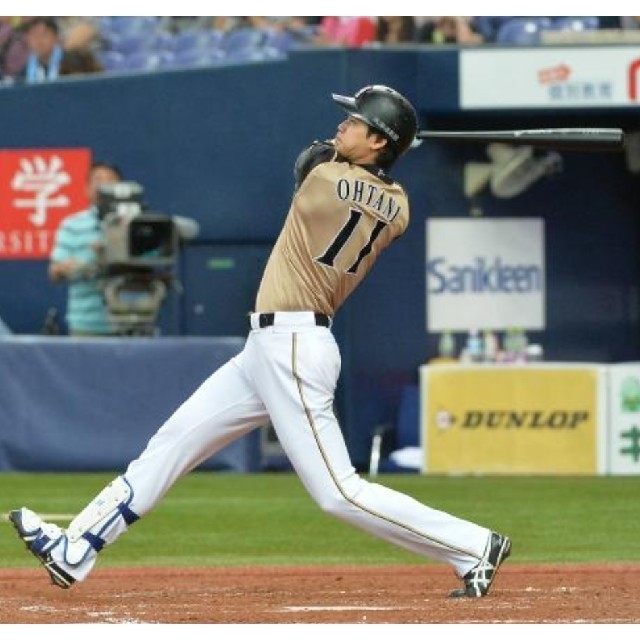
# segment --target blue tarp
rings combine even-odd
[[[84,338],[16,336],[0,338],[0,471],[119,471],[140,454],[150,437],[170,415],[212,372],[243,349],[244,337]],[[256,430],[213,456],[199,467],[247,472],[259,470],[260,464],[260,431]]]

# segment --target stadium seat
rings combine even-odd
[[[598,17],[586,16],[581,16],[579,17],[559,17],[553,18],[549,27],[551,30],[560,31],[590,31],[600,29],[600,22]]]
[[[499,28],[508,21],[515,17],[503,16],[475,16],[471,18],[471,23],[475,30],[483,37],[486,42],[494,42]]]
[[[266,39],[266,33],[262,30],[248,27],[235,29],[225,34],[219,44],[220,48],[224,51],[227,56],[236,59],[244,58],[248,59],[252,57],[252,53],[260,50]]]
[[[220,51],[201,49],[185,49],[187,50],[173,52],[171,57],[167,57],[161,65],[163,69],[182,69],[192,67],[202,67],[219,64],[225,60],[225,55]]]
[[[106,72],[116,72],[123,69],[126,57],[121,53],[117,51],[102,51],[97,53],[97,58],[104,68]]]
[[[270,50],[275,54],[285,54],[290,50],[298,45],[299,41],[292,32],[285,30],[277,30],[274,29],[265,31],[265,39],[262,46]]]
[[[210,49],[218,49],[223,39],[226,35],[224,31],[216,29],[209,29],[205,31],[206,46]]]
[[[132,54],[146,51],[152,49],[152,40],[149,34],[143,33],[134,33],[136,34],[112,35],[108,38],[108,50],[117,51],[127,56]]]
[[[542,31],[551,27],[551,19],[547,17],[518,17],[505,22],[498,30],[496,37],[496,44],[527,45],[536,45],[540,43],[541,33]]]
[[[152,34],[149,39],[149,46],[156,51],[171,51],[174,47],[174,35],[165,31],[159,31]]]
[[[125,35],[140,34],[144,33],[149,34],[156,30],[159,22],[159,18],[154,16],[110,16],[108,17],[100,17],[98,22],[101,32],[106,35],[110,34],[121,35]]]
[[[374,428],[370,456],[369,474],[374,477],[380,472],[415,472],[419,470],[419,462],[416,466],[416,452],[420,457],[420,393],[418,384],[409,384],[402,387],[396,421],[392,423],[379,425]]]
[[[172,48],[177,54],[179,53],[191,51],[196,51],[208,48],[209,45],[206,31],[198,30],[188,30],[183,32],[178,33],[173,37]]]
[[[126,71],[148,71],[157,70],[161,65],[161,55],[155,52],[145,51],[137,51],[125,57],[121,70]]]

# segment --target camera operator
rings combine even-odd
[[[57,231],[49,268],[49,276],[53,282],[66,281],[69,286],[66,315],[68,335],[75,336],[152,335],[156,333],[155,322],[169,285],[173,283],[175,262],[180,241],[189,241],[199,234],[199,225],[191,218],[146,212],[142,200],[143,188],[136,183],[124,183],[121,171],[115,165],[96,161],[88,172],[87,193],[90,203],[89,208],[65,218]]]
[[[65,282],[68,286],[66,316],[65,318],[69,336],[109,336],[118,333],[118,329],[110,320],[104,299],[99,266],[100,252],[104,242],[103,230],[100,221],[97,206],[98,191],[102,185],[119,183],[122,179],[122,174],[118,167],[105,162],[96,162],[91,165],[87,178],[87,194],[90,204],[87,209],[71,215],[64,219],[57,230],[48,270],[50,280],[55,283]]]

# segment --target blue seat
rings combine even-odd
[[[219,51],[204,49],[185,49],[187,50],[172,52],[172,56],[167,58],[161,66],[165,69],[174,69],[194,67],[203,67],[218,64],[224,61],[225,57],[223,53]]]
[[[260,47],[258,48],[251,48],[232,50],[227,52],[223,52],[225,62],[246,62],[265,61],[273,58],[272,51]]]
[[[114,51],[118,51],[126,56],[153,49],[152,40],[149,34],[143,33],[133,33],[135,34],[113,35],[108,39],[108,49]]]
[[[261,49],[266,39],[266,34],[263,30],[247,27],[235,29],[226,33],[219,43],[219,48],[223,50],[227,55],[236,58],[251,58],[251,52],[257,51]]]
[[[222,40],[225,38],[226,34],[224,31],[217,29],[209,29],[205,31],[206,46],[210,49],[219,49],[221,45]]]
[[[206,49],[209,47],[208,34],[202,30],[188,30],[175,34],[173,37],[172,48],[176,53]]]
[[[552,19],[549,29],[556,31],[592,31],[600,28],[600,22],[598,17],[588,16],[581,16],[577,17],[557,17]]]
[[[271,50],[275,54],[284,54],[299,45],[300,41],[292,32],[286,30],[273,29],[265,31],[265,38],[262,46]]]
[[[98,60],[102,65],[106,72],[115,72],[123,70],[126,58],[123,54],[117,51],[101,51],[97,53]]]
[[[124,71],[150,71],[159,69],[161,65],[161,55],[155,52],[143,51],[137,51],[125,57],[125,59],[121,68]]]
[[[542,31],[551,28],[552,22],[550,18],[546,17],[519,17],[509,20],[499,27],[496,36],[496,44],[524,45],[536,45],[540,43]]]
[[[174,44],[174,35],[166,31],[159,31],[152,34],[149,39],[149,46],[156,51],[169,51],[173,50]]]
[[[494,42],[499,28],[508,21],[516,17],[504,16],[474,16],[471,21],[472,25],[478,33],[480,33],[486,42]]]
[[[414,466],[406,466],[393,460],[391,454],[396,451],[420,447],[420,394],[418,383],[402,386],[397,415],[395,423],[386,423],[375,427],[373,433],[369,469],[370,476],[376,476],[378,472],[416,472],[420,470]]]
[[[144,33],[148,34],[156,30],[159,23],[159,18],[154,16],[111,16],[107,17],[100,17],[98,21],[100,29],[103,34],[127,35]]]

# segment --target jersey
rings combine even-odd
[[[285,223],[268,260],[257,294],[255,310],[259,312],[298,311],[313,311],[333,316],[372,268],[378,256],[407,229],[410,216],[408,197],[403,187],[393,180],[378,167],[351,164],[335,154],[333,158],[314,167],[303,180],[293,198]]]

